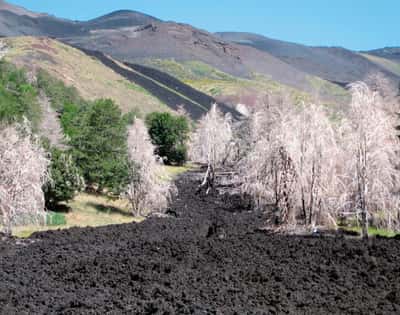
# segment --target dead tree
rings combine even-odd
[[[296,224],[298,218],[303,217],[303,224],[313,226],[327,222],[334,223],[332,212],[335,208],[332,201],[335,197],[334,184],[337,180],[336,163],[338,148],[334,130],[331,123],[323,109],[315,105],[292,106],[287,104],[269,104],[265,108],[254,114],[252,118],[252,138],[253,146],[242,167],[244,180],[243,190],[254,197],[257,204],[262,207],[271,203],[278,211],[279,223],[290,225]]]
[[[33,135],[27,122],[23,124],[14,126],[6,126],[0,127],[0,213],[1,223],[6,233],[11,233],[14,226],[26,223],[35,223],[39,222],[44,218],[45,210],[45,201],[42,187],[49,179],[48,168],[50,161],[48,154],[44,151],[39,142],[38,138]]]
[[[229,153],[232,139],[232,124],[230,116],[224,116],[218,109],[215,103],[210,110],[199,122],[196,131],[192,134],[189,149],[189,154],[192,161],[203,163],[207,165],[207,170],[202,182],[199,187],[199,191],[205,189],[207,194],[214,186],[215,174],[216,168],[224,162]]]
[[[248,154],[239,167],[243,182],[242,189],[243,192],[252,196],[255,204],[258,209],[264,209],[268,206],[273,206],[275,210],[275,215],[274,222],[280,224],[295,224],[294,201],[294,187],[297,175],[293,166],[293,162],[291,157],[288,153],[281,136],[288,125],[286,123],[290,115],[290,109],[277,106],[267,106],[252,115],[250,119],[250,149]]]
[[[139,119],[135,119],[134,123],[130,128],[128,134],[128,150],[130,165],[130,174],[129,183],[122,196],[129,200],[131,206],[132,212],[134,216],[145,216],[153,212],[159,212],[166,210],[169,201],[175,189],[174,185],[170,183],[161,164],[157,161],[157,157],[154,154],[154,147],[151,142],[147,129],[143,121]]]
[[[348,190],[345,194],[345,201],[348,209],[360,214],[363,237],[368,237],[368,219],[372,214],[382,217],[386,228],[394,228],[398,223],[398,214],[399,198],[396,193],[399,187],[400,178],[397,166],[398,160],[399,140],[396,133],[396,117],[391,111],[386,109],[385,104],[379,93],[370,89],[365,83],[358,82],[351,85],[352,97],[348,122],[344,125],[343,138],[344,151],[348,153],[344,162],[345,169],[345,184]]]

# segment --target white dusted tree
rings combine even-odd
[[[352,97],[347,124],[344,126],[343,137],[344,149],[347,155],[344,161],[345,169],[345,185],[347,189],[344,200],[346,208],[350,211],[354,211],[361,216],[363,237],[368,237],[368,220],[370,216],[379,219],[381,225],[392,229],[399,225],[399,186],[400,180],[398,168],[398,153],[400,145],[395,127],[397,123],[395,115],[387,108],[378,92],[373,91],[364,83],[358,82],[351,85]]]
[[[338,201],[339,194],[337,188],[340,183],[340,177],[338,165],[341,152],[339,148],[335,131],[333,125],[324,109],[320,106],[312,104],[306,105],[289,119],[286,131],[283,136],[283,142],[288,153],[292,160],[293,167],[296,172],[295,193],[295,205],[298,216],[303,218],[305,225],[313,226],[320,225],[335,225],[336,222],[334,218],[339,206]]]
[[[133,124],[128,131],[128,152],[130,164],[130,168],[129,183],[123,194],[130,202],[133,215],[138,216],[145,216],[153,212],[160,212],[166,209],[171,196],[176,187],[168,181],[168,177],[154,154],[154,147],[150,139],[146,126],[142,120],[136,118]]]
[[[276,215],[274,219],[275,223],[294,223],[295,217],[293,210],[294,185],[296,178],[296,173],[293,167],[292,159],[287,153],[286,149],[282,140],[282,136],[288,128],[288,119],[290,115],[290,110],[286,107],[267,104],[264,108],[254,113],[250,118],[250,146],[248,154],[241,164],[240,170],[243,181],[242,190],[251,196],[254,201],[256,208],[261,209],[272,206]]]
[[[336,162],[339,152],[333,128],[324,110],[316,105],[293,106],[285,104],[269,104],[251,118],[252,139],[253,145],[241,168],[243,179],[243,191],[252,196],[258,209],[270,206],[275,210],[275,223],[290,225],[295,225],[300,217],[304,224],[314,226],[318,224],[333,223],[332,214],[337,208],[335,202],[337,195],[335,189],[335,185],[338,181]]]
[[[38,222],[45,217],[45,200],[42,188],[45,183],[49,180],[48,168],[50,161],[48,154],[43,149],[40,145],[38,138],[32,134],[29,126],[26,122],[22,125],[8,126],[0,127],[0,209],[1,223],[6,233],[11,233],[12,227],[20,224]]]
[[[207,164],[207,171],[199,188],[206,187],[207,194],[212,187],[213,189],[216,168],[223,164],[229,156],[232,138],[232,124],[231,117],[220,112],[215,103],[210,110],[199,122],[196,130],[192,135],[189,147],[189,158],[193,161]]]

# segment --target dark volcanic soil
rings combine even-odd
[[[16,240],[0,241],[0,314],[11,314],[400,314],[400,240],[373,239],[367,242],[330,237],[295,237],[272,235],[256,232],[263,221],[262,215],[241,210],[233,198],[193,196],[194,184],[187,175],[179,179],[180,196],[172,205],[170,213],[175,213],[176,217],[165,219],[153,218],[142,223],[91,229],[73,229],[65,231],[40,233],[33,236],[34,243],[16,244]]]

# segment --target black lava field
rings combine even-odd
[[[243,208],[237,198],[224,196],[203,196],[194,194],[196,184],[192,176],[184,175],[176,181],[180,192],[169,209],[170,218],[152,218],[137,224],[36,233],[29,240],[0,239],[0,314],[230,314],[400,314],[400,241],[395,239],[371,239],[367,242],[335,236],[286,236],[261,232],[265,219],[261,213],[250,212]]]

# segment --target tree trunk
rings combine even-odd
[[[215,175],[213,166],[209,163],[207,169],[206,173],[202,182],[199,186],[197,190],[197,194],[198,193],[203,189],[207,190],[206,191],[206,194],[208,194],[210,190],[214,188],[214,183]]]
[[[361,220],[362,234],[362,238],[364,239],[368,239],[368,227],[367,212],[365,208],[365,206],[362,210],[361,215]]]

